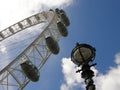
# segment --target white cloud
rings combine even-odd
[[[104,75],[100,74],[96,77],[96,83],[95,81],[97,89],[98,90],[119,90],[120,86],[120,79],[119,81],[120,77],[120,65],[117,65],[117,67],[111,67],[109,71]]]
[[[64,75],[65,83],[64,82],[61,86],[61,90],[72,90],[73,87],[79,85],[77,84],[82,84],[83,80],[80,76],[80,73],[76,73],[76,69],[77,67],[71,62],[70,58],[63,58],[62,61],[62,71]]]
[[[0,52],[3,53],[7,52],[6,51],[6,47],[4,45],[0,45],[1,49],[0,47]]]
[[[119,53],[115,55],[115,62],[116,64],[120,64],[120,53]]]
[[[116,67],[110,67],[110,68],[106,74],[103,74],[99,72],[94,68],[91,69],[95,72],[95,74],[94,81],[96,86],[96,90],[119,90],[120,88],[120,79],[119,81],[120,77],[120,53],[119,53],[115,55],[115,61],[117,65]],[[82,88],[85,88],[85,86],[83,87],[83,85],[84,81],[80,78],[79,79],[80,75],[80,72],[79,75],[75,73],[76,68],[74,64],[71,62],[70,58],[63,58],[62,61],[62,70],[64,77],[65,82],[61,85],[61,89],[59,90],[76,90],[73,87],[77,86],[76,87],[80,86],[79,87],[81,86]]]
[[[64,8],[68,6],[72,3],[72,0],[1,0],[0,3],[0,30],[5,28],[11,25],[12,24],[13,24],[31,15],[32,14],[34,14],[47,9],[59,7],[62,8]]]

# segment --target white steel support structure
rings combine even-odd
[[[0,39],[1,41],[11,36],[20,31],[25,30],[25,29],[34,25],[39,24],[43,22],[47,24],[48,24],[44,30],[29,46],[21,53],[10,63],[3,69],[0,72],[0,90],[22,90],[30,81],[23,72],[20,66],[20,63],[25,59],[27,59],[33,62],[39,70],[40,72],[40,70],[47,60],[51,54],[51,53],[46,44],[45,39],[48,36],[52,36],[54,37],[56,41],[60,41],[59,40],[61,36],[58,30],[57,26],[57,22],[59,19],[54,11],[47,11],[49,12],[45,12],[39,13],[23,20],[11,26],[0,32]]]

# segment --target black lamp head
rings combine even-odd
[[[74,49],[72,50],[71,55],[71,59],[73,62],[75,64],[79,66],[82,65],[90,63],[89,62],[94,60],[95,56],[96,52],[95,54],[96,50],[94,47],[93,47],[87,44],[81,44],[77,43]]]

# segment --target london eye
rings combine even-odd
[[[70,23],[68,18],[64,10],[58,8],[54,10],[50,9],[51,10],[41,12],[26,18],[12,25],[1,31],[0,32],[0,45],[1,45],[0,49],[2,48],[2,44],[5,48],[8,48],[9,53],[4,53],[0,52],[1,53],[0,67],[0,90],[11,90],[11,88],[14,90],[22,90],[30,81],[35,82],[39,81],[40,79],[40,71],[52,53],[53,54],[57,55],[58,54],[60,50],[58,41],[59,41],[62,36],[65,37],[68,35],[67,27],[68,27]],[[12,55],[12,57],[8,57],[8,55]]]

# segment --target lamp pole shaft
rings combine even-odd
[[[94,78],[94,72],[89,68],[92,67],[88,64],[86,64],[82,66],[82,70],[80,71],[82,71],[81,76],[85,81],[86,86],[86,90],[95,90],[95,87],[94,82],[92,78],[93,76]]]

